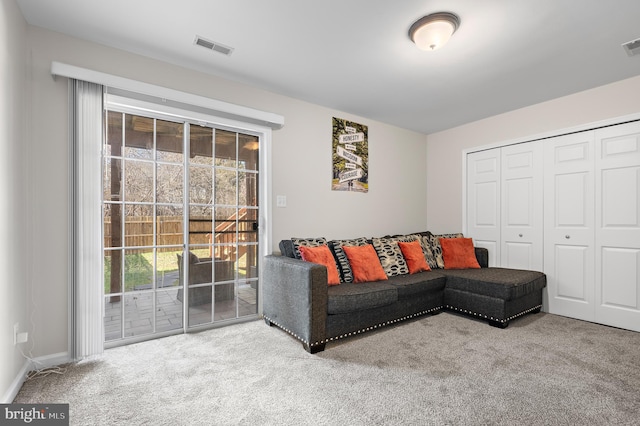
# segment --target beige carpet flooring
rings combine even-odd
[[[71,425],[523,425],[636,425],[640,423],[640,334],[543,313],[514,320],[506,330],[494,328],[481,321],[446,312],[439,315],[425,317],[327,345],[326,351],[312,356],[304,351],[300,343],[280,330],[258,321],[192,334],[181,335],[108,350],[101,359],[67,366],[66,374],[35,378],[26,382],[14,402],[37,403],[70,403]]]

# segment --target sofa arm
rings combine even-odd
[[[475,251],[476,258],[481,268],[485,268],[488,267],[488,249],[481,247],[474,247]]]
[[[263,314],[267,323],[274,324],[301,340],[306,350],[313,353],[324,349],[326,334],[327,300],[327,268],[321,265],[283,256],[268,255],[264,258],[261,284],[263,288]]]

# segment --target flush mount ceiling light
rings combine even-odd
[[[422,50],[436,50],[444,45],[458,28],[460,23],[459,17],[453,13],[445,12],[438,12],[422,17],[411,26],[409,30],[409,38]]]

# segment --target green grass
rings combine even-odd
[[[125,269],[124,274],[125,291],[132,291],[137,286],[151,284],[153,279],[153,252],[145,252],[147,253],[126,254],[124,265]],[[177,271],[178,267],[176,254],[181,253],[181,251],[176,251],[172,252],[158,252],[156,269],[158,275],[165,273]],[[104,260],[104,289],[106,295],[111,292],[110,286],[111,272],[111,257],[105,255]]]
[[[152,284],[153,276],[153,252],[144,252],[146,253],[125,254],[125,262],[124,281],[125,287],[124,292],[132,291],[138,286]],[[177,255],[182,253],[181,249],[180,251],[162,252],[157,252],[157,263],[156,268],[158,277],[164,273],[173,272],[178,270]],[[110,282],[112,269],[111,264],[112,260],[110,256],[104,256],[104,290],[105,294],[111,294]],[[246,276],[246,260],[244,255],[238,262],[239,273],[241,278]],[[202,258],[209,257],[209,252],[208,248],[191,250],[193,253]],[[174,281],[173,285],[178,285],[178,280]]]

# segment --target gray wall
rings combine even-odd
[[[29,325],[28,306],[28,289],[27,284],[32,264],[27,257],[26,250],[27,241],[30,237],[27,221],[28,211],[26,207],[27,179],[28,175],[26,157],[28,151],[26,130],[27,108],[25,92],[28,93],[26,45],[27,25],[13,0],[2,0],[0,6],[0,100],[0,277],[0,403],[12,398],[10,387],[21,371],[26,365],[26,361],[13,344],[13,325],[18,322],[22,331],[26,331]],[[24,350],[28,351],[28,345],[23,345]]]

